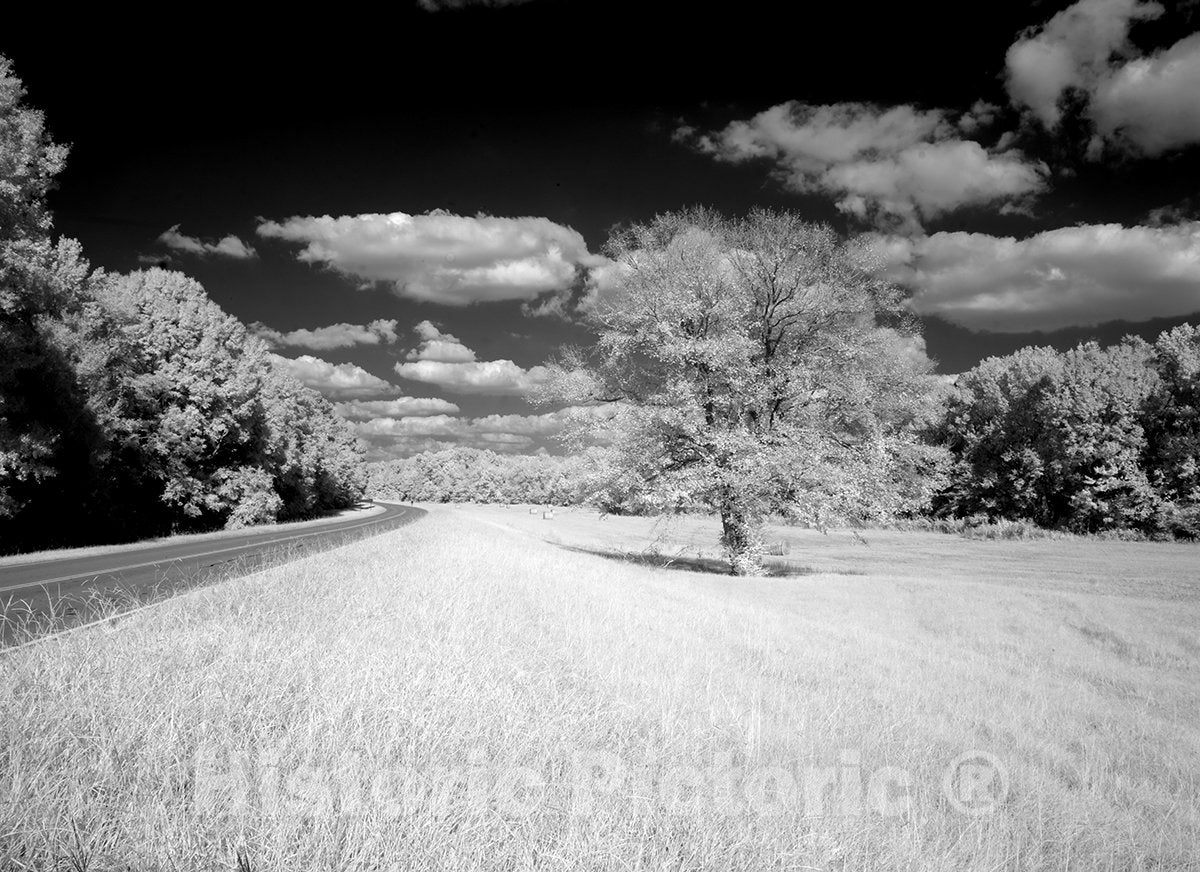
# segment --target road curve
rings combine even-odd
[[[246,574],[261,568],[400,527],[427,514],[420,508],[376,503],[384,508],[382,513],[304,528],[285,530],[257,528],[237,536],[130,546],[126,549],[92,556],[63,556],[0,567],[0,646],[45,630],[60,629],[112,611],[134,607],[185,589]]]

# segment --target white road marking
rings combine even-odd
[[[232,546],[226,548],[145,562],[109,569],[99,572],[88,572],[0,587],[0,594],[27,588],[39,588],[54,584],[81,579],[96,578],[117,574],[129,570],[164,564],[168,564],[279,543],[299,539],[307,538],[322,533],[346,531],[382,521],[388,518],[376,518],[344,527],[314,531],[238,546]],[[20,564],[25,567],[31,564]]]

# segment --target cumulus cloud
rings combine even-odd
[[[254,258],[256,254],[255,250],[235,235],[228,235],[214,242],[209,242],[180,232],[180,225],[176,224],[158,236],[159,242],[174,250],[203,257],[210,255],[242,260]]]
[[[400,418],[382,417],[369,420],[357,426],[358,433],[365,437],[386,437],[407,438],[416,437],[499,442],[500,441],[530,443],[536,439],[552,437],[562,432],[567,425],[581,416],[588,418],[600,418],[613,414],[606,406],[590,407],[569,407],[553,412],[534,415],[496,414],[473,418],[464,418],[448,415],[435,415],[421,418],[413,417]]]
[[[260,322],[249,324],[250,330],[273,348],[289,346],[309,348],[315,350],[326,350],[349,347],[362,344],[371,345],[395,342],[398,338],[396,330],[398,321],[379,319],[364,325],[340,323],[323,327],[282,332],[268,327]]]
[[[407,456],[421,451],[463,446],[510,452],[530,451],[533,447],[563,432],[568,426],[607,420],[617,412],[613,405],[574,406],[547,413],[530,415],[506,415],[496,414],[472,418],[463,418],[450,414],[397,418],[384,415],[355,424],[356,433],[367,442],[371,459]]]
[[[539,365],[526,369],[507,359],[491,361],[451,362],[432,360],[409,361],[396,364],[395,370],[399,376],[410,380],[432,384],[457,393],[478,393],[500,395],[525,395],[549,376],[545,367]]]
[[[1199,211],[1200,199],[1185,197],[1179,202],[1149,210],[1144,223],[1154,227],[1184,223],[1190,220]]]
[[[1150,157],[1200,142],[1200,34],[1195,34],[1177,43],[1169,49],[1151,57],[1133,60],[1101,82],[1093,97],[1092,113],[1101,137]]]
[[[407,417],[403,418],[381,417],[368,420],[356,427],[358,434],[365,437],[402,437],[421,436],[456,437],[464,431],[464,421],[457,417],[443,414],[424,417]]]
[[[387,381],[371,374],[361,367],[351,363],[333,364],[311,355],[302,355],[297,358],[287,358],[271,353],[270,358],[275,365],[307,386],[332,399],[349,399],[397,393],[397,389]]]
[[[461,409],[455,404],[440,398],[403,396],[395,399],[385,400],[355,400],[336,404],[335,409],[341,416],[350,420],[367,420],[378,418],[424,417],[438,415],[457,415]]]
[[[400,212],[332,217],[295,216],[281,222],[263,221],[257,229],[258,235],[304,245],[297,256],[303,262],[320,264],[359,281],[390,283],[399,295],[414,299],[451,305],[508,300],[526,300],[565,288],[575,279],[577,271],[599,260],[588,252],[583,236],[572,229],[540,217],[459,216],[437,210],[419,216]]]
[[[1012,104],[1024,108],[1048,129],[1055,129],[1062,120],[1062,100],[1069,92],[1081,95],[1097,132],[1089,151],[1095,158],[1107,144],[1131,153],[1152,156],[1200,142],[1200,34],[1194,34],[1161,51],[1143,57],[1128,37],[1135,22],[1157,18],[1165,12],[1160,4],[1143,0],[1080,0],[1037,28],[1028,31],[1009,48],[1006,59],[1006,84]]]
[[[623,280],[627,267],[620,263],[599,257],[596,262],[587,269],[571,287],[523,306],[524,314],[535,317],[554,317],[570,320],[594,313],[600,305],[610,299]]]
[[[470,7],[502,7],[520,5],[531,0],[417,0],[419,7],[429,12],[436,12],[447,9],[454,10]]]
[[[1019,332],[1093,325],[1114,320],[1138,321],[1185,315],[1200,311],[1200,221],[1168,226],[1083,225],[1052,230],[1024,239],[958,232],[939,233],[915,239],[882,237],[873,248],[885,276],[916,289],[913,306],[919,313],[937,316],[972,329],[1002,332]]]
[[[443,332],[430,321],[425,320],[416,325],[414,330],[422,339],[420,346],[408,353],[407,360],[423,360],[454,363],[472,362],[476,360],[475,352],[463,344],[457,337]]]
[[[419,346],[408,353],[406,361],[394,365],[396,373],[405,379],[432,384],[457,393],[475,393],[499,395],[524,395],[548,376],[546,367],[538,366],[526,369],[507,359],[484,361],[477,360],[475,352],[454,336],[443,332],[430,321],[422,321],[413,330],[423,339]]]
[[[685,128],[678,135],[718,159],[733,162],[763,159],[773,162],[785,184],[800,193],[822,193],[836,198],[838,208],[858,218],[913,229],[922,222],[963,207],[1013,203],[1026,200],[1044,189],[1047,168],[1008,145],[988,149],[976,141],[962,138],[966,131],[976,131],[990,123],[996,108],[980,102],[969,112],[957,116],[941,110],[920,110],[906,104],[886,109],[862,103],[819,105],[788,102],[770,108],[745,121],[735,121],[716,133],[697,136]]]

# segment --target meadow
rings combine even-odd
[[[412,526],[251,576],[185,594],[126,619],[0,655],[0,868],[29,869],[913,869],[1179,869],[1200,867],[1200,549],[1189,545],[1068,540],[990,541],[916,532],[772,530],[789,547],[770,578],[736,579],[713,572],[717,524],[697,517],[661,522],[559,510],[551,521],[525,507],[443,506]]]

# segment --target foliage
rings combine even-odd
[[[1200,538],[1200,326],[1184,325],[1159,335],[1152,350],[1152,362],[1158,383],[1145,402],[1144,423],[1146,434],[1144,466],[1160,501],[1155,522],[1163,533],[1181,537]]]
[[[847,248],[828,227],[809,224],[789,213],[758,211],[741,220],[697,208],[619,230],[608,243],[614,285],[598,295],[590,317],[601,338],[591,354],[569,351],[551,369],[553,377],[540,399],[573,403],[614,402],[619,410],[608,427],[614,473],[622,491],[640,487],[639,499],[665,509],[705,507],[722,516],[724,544],[734,573],[751,574],[761,571],[763,518],[775,512],[821,525],[842,517],[888,517],[921,500],[908,467],[930,460],[930,451],[918,447],[914,423],[932,385],[921,343],[904,317],[899,292],[856,266]]]
[[[535,504],[570,505],[585,502],[590,497],[591,477],[596,466],[594,456],[562,457],[547,455],[508,455],[467,447],[457,447],[435,452],[426,452],[407,458],[370,464],[367,490],[372,496],[409,501],[434,502],[531,503]]]
[[[48,138],[41,114],[22,105],[23,91],[7,60],[0,58],[0,341],[6,350],[0,362],[0,549],[9,551],[47,545],[120,540],[176,530],[234,527],[302,516],[354,504],[363,489],[362,447],[325,399],[273,368],[264,346],[210,300],[197,282],[181,274],[158,269],[121,275],[90,271],[76,241],[51,239],[52,223],[44,198],[67,153]],[[88,523],[63,529],[63,509],[82,512]]]
[[[65,162],[66,149],[53,143],[46,131],[42,114],[23,104],[24,90],[7,59],[0,57],[0,347],[4,348],[0,360],[0,522],[27,509],[39,494],[49,500],[70,495],[61,488],[61,472],[84,485],[89,451],[97,436],[74,376],[46,323],[76,306],[76,294],[88,269],[77,244],[67,240],[55,244],[49,239],[50,217],[44,198]]]
[[[65,166],[67,148],[54,143],[46,132],[43,113],[23,104],[25,92],[21,81],[13,74],[11,61],[0,55],[0,239],[7,245],[26,240],[41,240],[50,229],[51,221],[45,198],[55,179]]]
[[[1049,348],[1026,348],[1006,357],[987,359],[960,377],[934,434],[953,454],[948,485],[936,500],[939,512],[961,517],[981,515],[990,519],[1031,520],[1044,527],[1087,533],[1125,530],[1147,535],[1196,536],[1200,488],[1196,473],[1200,446],[1200,428],[1197,424],[1197,378],[1200,373],[1200,332],[1186,325],[1161,335],[1153,345],[1132,337],[1106,349],[1091,341],[1061,354]]]

